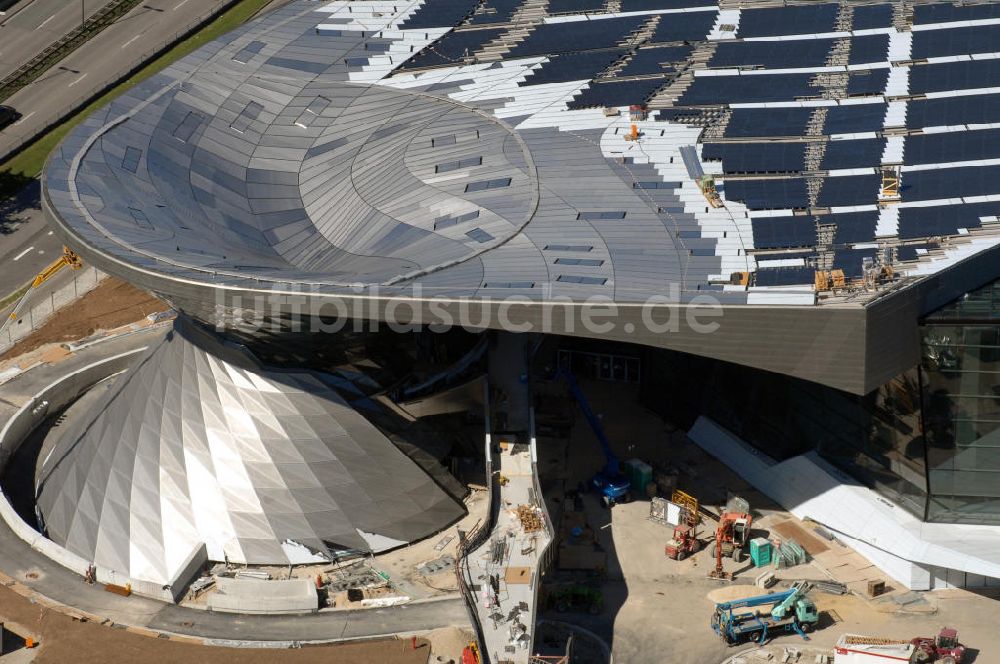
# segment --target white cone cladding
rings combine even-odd
[[[291,562],[282,543],[289,539],[322,553],[332,549],[378,550],[423,538],[447,526],[462,515],[464,509],[378,430],[314,374],[262,369],[240,352],[224,347],[213,337],[187,323],[180,323],[133,368],[121,377],[92,413],[62,437],[44,463],[38,487],[38,505],[49,537],[72,552],[138,579],[169,583],[194,548],[204,541],[210,560],[282,565]]]

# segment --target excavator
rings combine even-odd
[[[753,517],[748,512],[748,508],[744,508],[745,511],[726,511],[721,514],[716,532],[715,542],[712,547],[711,554],[716,560],[716,567],[710,574],[710,578],[727,579],[732,575],[723,569],[722,556],[730,556],[737,563],[742,561],[743,552],[749,541]]]

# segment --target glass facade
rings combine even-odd
[[[972,292],[926,317],[921,323],[923,399],[923,414],[927,451],[929,498],[927,508],[927,519],[933,521],[1000,524],[1000,280]]]
[[[826,459],[922,519],[930,521],[1000,525],[1000,284],[999,280],[964,296],[919,321],[922,355],[920,364],[861,397],[790,377],[685,354],[645,349],[642,377],[644,403],[681,427],[689,427],[700,414],[707,415],[778,461],[815,449]]]

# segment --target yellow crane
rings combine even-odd
[[[32,288],[36,288],[60,271],[63,267],[67,266],[75,270],[82,268],[82,261],[78,255],[66,246],[64,246],[62,255],[54,261],[35,277],[32,283]]]

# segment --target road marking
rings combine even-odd
[[[35,28],[36,30],[40,30],[44,25],[56,17],[56,14],[53,14],[53,15],[49,17]]]
[[[12,260],[17,261],[29,253],[34,249],[34,246],[31,246],[23,251],[19,254]]]
[[[71,87],[76,84],[83,80],[88,74],[89,73],[85,73],[80,76],[80,77],[73,81],[73,82],[69,83],[67,87]]]
[[[49,231],[48,230],[47,235],[51,236],[53,233],[53,231]]]
[[[25,121],[35,114],[35,111],[32,111],[32,112],[24,116],[14,123],[16,125],[23,123]]]
[[[190,0],[183,0],[172,9],[175,11],[181,7],[189,1]]]
[[[143,35],[139,34],[122,44],[121,48],[123,49],[142,36]]]

